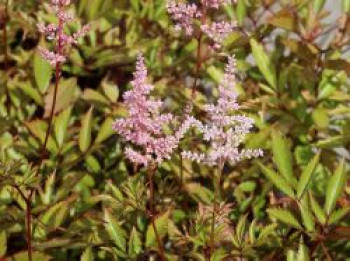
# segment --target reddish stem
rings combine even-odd
[[[152,226],[154,230],[155,236],[157,240],[158,247],[158,251],[160,256],[161,261],[165,261],[165,254],[163,244],[157,229],[155,221],[154,200],[154,180],[153,180],[155,168],[153,166],[148,169],[148,180],[150,193],[149,196],[149,210],[148,215],[152,224]]]
[[[210,258],[213,253],[214,247],[215,224],[216,215],[218,204],[218,200],[220,197],[220,189],[221,177],[224,165],[224,163],[222,162],[220,162],[218,168],[218,172],[216,177],[214,177],[214,191],[213,208],[211,224],[210,238],[209,249],[209,256]]]
[[[56,61],[55,74],[55,84],[51,109],[48,121],[48,128],[47,128],[43,145],[41,149],[41,154],[40,159],[37,170],[35,176],[38,176],[43,162],[45,157],[48,140],[51,132],[54,114],[56,104],[58,88],[61,75],[61,63]],[[29,195],[26,201],[27,208],[26,212],[27,232],[27,239],[28,257],[29,261],[33,260],[32,259],[32,233],[31,228],[32,224],[31,201],[35,191],[35,188],[31,188]],[[56,49],[59,56],[63,56],[63,46],[62,42],[63,28],[64,23],[62,19],[59,19],[58,32],[58,39]]]
[[[3,28],[3,33],[4,51],[4,61],[5,79],[6,98],[6,105],[8,112],[9,115],[10,113],[10,103],[11,105],[10,98],[10,93],[8,88],[8,84],[7,82],[8,76],[7,72],[8,68],[8,48],[7,44],[8,38],[7,29],[7,25],[9,18],[8,8],[9,0],[6,1],[5,10],[5,16]]]
[[[31,261],[32,261],[32,224],[32,217],[31,206],[31,202],[27,200],[25,201],[26,203],[26,232],[28,251],[28,260]]]
[[[203,35],[202,31],[200,31],[197,39],[198,43],[197,48],[197,61],[196,65],[195,78],[194,83],[192,87],[192,101],[193,101],[196,95],[197,81],[198,83],[199,73],[202,66],[202,41]],[[202,5],[202,13],[201,24],[205,24],[206,22],[206,9],[204,5]]]

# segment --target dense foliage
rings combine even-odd
[[[75,19],[49,36],[43,24],[56,23],[57,18],[50,8],[49,2],[70,2],[66,0],[2,0],[0,6],[1,44],[0,67],[0,260],[159,260],[220,260],[347,260],[350,256],[350,184],[348,175],[350,159],[350,59],[350,0],[342,0],[340,13],[326,9],[325,4],[334,0],[284,0],[187,1],[199,5],[211,2],[214,8],[195,17],[193,25],[175,18],[173,13],[179,11],[174,0],[170,9],[165,0],[76,0],[68,6],[68,10],[75,13]],[[152,115],[154,107],[163,111],[151,120],[153,125],[164,120],[168,126],[152,131],[154,145],[151,149],[149,141],[145,147],[147,157],[134,164],[136,149],[142,150],[144,143],[129,136],[115,122],[130,116],[130,90],[149,88],[144,94],[152,94],[152,100],[143,99],[153,108],[141,115]],[[226,104],[239,104],[235,120],[244,126],[229,135],[236,135],[242,128],[245,135],[238,137],[234,147],[243,157],[222,157],[229,148],[220,143],[214,134],[215,112],[227,113],[213,106],[222,98]],[[66,50],[57,48],[52,40],[62,34],[73,35]],[[225,21],[219,34],[202,25],[204,18],[212,21]],[[238,96],[222,91],[223,79],[233,84]],[[231,126],[224,124],[220,135],[227,138]],[[206,164],[195,151],[199,151],[210,158],[210,164]],[[63,57],[54,57],[48,50],[54,50]],[[176,30],[183,25],[185,31]]]

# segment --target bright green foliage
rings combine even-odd
[[[26,205],[24,198],[32,191],[33,260],[97,260],[159,260],[157,239],[149,215],[147,169],[129,164],[122,152],[125,145],[110,127],[115,119],[127,115],[121,97],[129,88],[137,54],[141,51],[145,56],[150,81],[156,85],[152,95],[166,101],[164,111],[170,111],[181,118],[188,101],[192,101],[195,117],[204,118],[203,104],[213,102],[217,96],[216,84],[221,80],[227,55],[235,55],[237,62],[237,89],[242,112],[255,120],[255,129],[245,140],[246,148],[262,148],[265,155],[257,160],[247,160],[235,166],[225,165],[221,180],[214,237],[214,248],[209,258],[210,234],[214,193],[213,174],[217,170],[182,159],[179,151],[158,167],[154,174],[155,223],[168,260],[288,260],[346,260],[350,255],[350,188],[349,184],[350,114],[349,0],[298,0],[290,1],[268,0],[238,0],[233,4],[213,11],[214,16],[238,20],[238,28],[226,39],[220,52],[215,52],[203,41],[201,67],[197,75],[198,37],[186,37],[176,32],[165,7],[166,0],[74,0],[70,8],[80,18],[67,29],[74,31],[82,24],[91,23],[91,31],[73,47],[64,66],[58,92],[52,128],[45,153],[41,151],[47,129],[54,88],[54,69],[36,53],[37,46],[52,45],[38,33],[36,23],[53,21],[54,17],[46,12],[45,1],[4,1],[0,2],[1,29],[0,38],[0,260],[27,260],[25,215]],[[186,138],[180,146],[206,151],[205,144],[198,144],[196,139]],[[193,79],[198,76],[197,93],[193,99],[191,91]],[[43,160],[38,173],[38,165],[43,155]]]

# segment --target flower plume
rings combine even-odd
[[[147,69],[144,62],[144,57],[140,54],[138,57],[133,81],[131,81],[132,89],[124,93],[123,97],[125,105],[129,114],[126,118],[116,120],[113,125],[113,129],[127,141],[132,143],[137,149],[127,147],[125,151],[126,157],[132,162],[147,166],[154,160],[156,163],[160,163],[165,159],[169,159],[172,153],[177,147],[180,140],[189,128],[197,122],[194,118],[188,117],[174,134],[166,134],[163,127],[170,123],[174,116],[172,113],[160,113],[163,102],[159,100],[155,100],[148,97],[154,86],[147,82]]]
[[[39,31],[46,36],[49,41],[55,40],[55,47],[53,52],[45,48],[41,47],[38,48],[38,51],[42,57],[46,60],[53,66],[55,66],[66,61],[66,49],[70,46],[77,43],[77,39],[87,34],[91,27],[88,25],[83,26],[82,28],[72,35],[68,35],[64,33],[64,26],[68,23],[74,20],[74,15],[65,11],[66,7],[70,4],[70,0],[51,0],[50,5],[50,11],[55,14],[58,20],[58,24],[51,23],[47,25],[40,23],[37,26]]]
[[[222,43],[229,34],[233,31],[236,26],[236,23],[231,21],[218,21],[208,22],[207,16],[209,8],[217,9],[221,6],[232,2],[229,0],[202,0],[200,6],[193,3],[189,4],[185,3],[179,3],[175,0],[169,0],[167,6],[167,11],[171,16],[175,23],[175,29],[178,30],[184,29],[186,35],[190,36],[194,34],[195,30],[195,25],[199,24],[198,30],[205,34],[213,42],[213,46],[216,50],[221,47]],[[201,18],[199,22],[195,20]]]
[[[236,81],[235,74],[235,70],[236,66],[234,57],[230,57],[226,66],[224,76],[219,86],[219,96],[217,104],[207,104],[204,108],[208,116],[207,123],[202,125],[199,129],[203,134],[204,141],[208,142],[210,147],[207,153],[185,151],[181,154],[185,157],[195,161],[204,163],[208,165],[217,165],[220,163],[228,161],[234,164],[246,158],[250,158],[257,157],[262,155],[262,150],[242,149],[239,148],[245,137],[253,126],[253,120],[246,116],[233,114],[233,112],[238,111],[240,107],[237,101],[237,95],[234,89]]]

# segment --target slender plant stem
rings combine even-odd
[[[10,109],[11,105],[10,98],[10,93],[8,87],[8,59],[8,46],[7,44],[8,40],[7,25],[9,18],[9,14],[8,10],[9,0],[6,0],[5,11],[5,21],[3,27],[3,34],[4,54],[4,61],[5,79],[6,99],[6,105],[8,113],[9,115],[10,113]]]
[[[333,260],[330,254],[329,253],[327,248],[323,242],[321,242],[321,246],[323,250],[325,256],[327,260],[328,261],[333,261]]]
[[[52,127],[53,120],[57,97],[58,90],[61,74],[61,63],[57,61],[55,69],[55,83],[52,103],[49,117],[48,122],[48,127],[46,131],[44,142],[41,149],[41,153],[40,158],[35,176],[38,176],[42,166],[45,156],[48,142]],[[31,206],[32,198],[36,188],[32,188],[26,201],[26,208],[27,208],[26,212],[27,234],[26,233],[27,239],[27,244],[28,257],[29,261],[33,260],[32,259],[32,229],[31,231],[32,223],[32,217]],[[62,42],[63,28],[63,22],[60,18],[58,28],[58,39],[56,49],[58,55],[63,56],[63,46]]]
[[[28,260],[31,261],[32,261],[32,219],[31,202],[27,200],[26,201],[26,232],[28,251]]]
[[[182,190],[183,188],[183,157],[180,151],[179,155],[180,161],[180,184]]]
[[[194,82],[192,88],[192,101],[195,98],[197,89],[197,84],[199,76],[199,74],[202,64],[201,50],[202,42],[202,32],[201,32],[197,40],[198,40],[197,53],[197,61],[196,66],[195,77]]]
[[[149,193],[149,208],[148,215],[152,224],[152,226],[154,230],[155,236],[157,240],[158,247],[158,251],[160,256],[161,261],[165,261],[165,254],[163,244],[157,229],[155,221],[154,196],[154,176],[155,168],[156,167],[152,166],[148,168],[148,173]]]
[[[216,215],[218,204],[219,199],[221,196],[220,189],[221,177],[223,169],[224,163],[222,162],[220,162],[218,166],[218,170],[217,175],[214,176],[214,192],[213,207],[211,225],[210,237],[209,250],[209,256],[210,258],[212,254],[214,249],[214,243],[215,227],[215,223]]]
[[[201,30],[197,38],[198,43],[196,52],[197,54],[197,59],[196,66],[195,77],[194,82],[192,88],[192,101],[193,101],[196,95],[197,88],[197,84],[199,77],[199,73],[202,66],[202,42],[203,34]],[[202,6],[202,10],[201,10],[203,14],[201,19],[201,23],[204,24],[205,24],[206,20],[206,9],[203,4]]]

